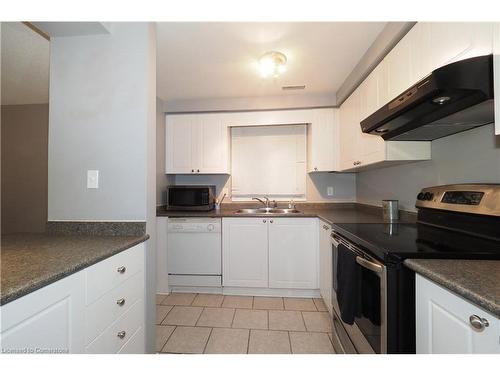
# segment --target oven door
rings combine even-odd
[[[348,241],[334,232],[331,239],[333,255],[333,289],[332,300],[334,312],[337,320],[349,337],[351,343],[344,341],[343,346],[348,347],[350,343],[355,347],[357,352],[369,354],[387,353],[387,323],[386,308],[387,304],[386,297],[386,266],[374,259],[353,244]],[[341,315],[336,293],[337,287],[337,263],[338,247],[341,243],[350,250],[356,253],[356,263],[362,267],[358,300],[362,302],[353,324],[348,324],[341,319]],[[336,336],[342,339],[342,332]],[[336,327],[337,333],[339,333],[339,327]]]

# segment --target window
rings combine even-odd
[[[259,126],[243,127],[233,127],[231,131],[232,151],[232,194],[233,200],[247,200],[252,197],[261,197],[266,195],[273,199],[280,200],[296,199],[294,200],[305,200],[306,190],[306,124],[300,125]]]

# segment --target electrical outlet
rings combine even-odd
[[[333,186],[328,186],[327,189],[327,196],[333,196],[334,194],[334,190]]]
[[[98,189],[99,185],[98,183],[99,177],[99,171],[97,170],[87,170],[87,188],[90,189]]]

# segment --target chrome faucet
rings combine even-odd
[[[264,200],[256,197],[253,197],[252,200],[256,200],[262,203],[266,208],[270,208],[271,207],[271,203],[270,199],[266,196],[263,196]],[[277,208],[277,204],[276,200],[272,200],[273,204],[272,206],[273,208]]]
[[[261,199],[256,197],[252,197],[252,200],[256,200],[260,202],[267,208],[269,208],[269,204],[270,204],[269,198],[265,196],[265,198],[264,196],[265,201]]]

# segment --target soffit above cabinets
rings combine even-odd
[[[387,23],[381,22],[266,23],[173,23],[159,22],[157,26],[157,86],[158,96],[165,101],[194,100],[201,99],[282,96],[323,94],[332,97]],[[278,78],[264,79],[259,76],[256,65],[259,57],[271,50],[283,52],[287,57],[287,71]],[[280,87],[289,85],[306,85],[306,89],[298,92],[283,91]]]

